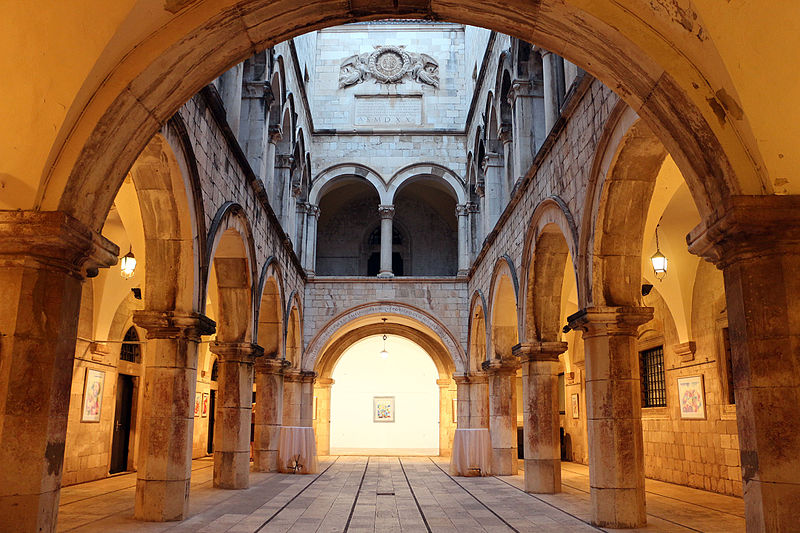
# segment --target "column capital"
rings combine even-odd
[[[203,314],[191,312],[142,310],[133,312],[133,320],[136,325],[146,330],[148,339],[185,338],[199,343],[201,335],[213,335],[216,330],[216,323]]]
[[[384,204],[378,206],[378,212],[381,219],[392,219],[395,213],[395,207],[392,205],[382,205]]]
[[[485,195],[485,182],[484,180],[480,180],[475,183],[475,192],[479,197],[483,198]],[[479,208],[475,210],[476,212],[480,209]]]
[[[533,342],[531,343],[522,343],[515,345],[512,349],[512,354],[519,359],[522,363],[534,361],[558,361],[558,356],[568,350],[568,344],[565,342]]]
[[[516,99],[522,97],[530,97],[534,96],[533,91],[533,83],[529,80],[516,79],[511,83],[511,87],[508,96],[509,103],[513,103]]]
[[[320,208],[316,205],[308,203],[307,206],[307,213],[308,215],[313,217],[318,218],[320,214]]]
[[[284,155],[280,154],[276,156],[275,163],[276,168],[290,169],[294,163],[294,157],[291,155]]]
[[[692,230],[686,237],[690,252],[714,264],[721,269],[736,262],[766,255],[784,255],[790,248],[797,250],[800,246],[800,195],[782,196],[764,195],[762,196],[733,196],[725,199],[720,209],[712,215],[712,219]]]
[[[274,125],[270,125],[268,128],[268,142],[274,145],[278,144],[282,139],[283,135],[280,126]]]
[[[215,341],[211,343],[209,348],[211,352],[218,356],[219,360],[223,362],[230,362],[253,363],[255,358],[262,356],[264,352],[263,348],[257,344],[251,343],[220,342]]]
[[[494,375],[515,374],[521,365],[514,359],[490,359],[492,360],[484,361],[481,366],[488,375]]]
[[[468,385],[470,382],[469,375],[466,373],[454,373],[452,376],[454,382],[458,385]]]
[[[500,126],[500,129],[498,134],[498,138],[504,145],[513,141],[513,136],[511,124],[505,124],[505,123]]]
[[[456,207],[455,212],[457,217],[468,216],[470,211],[470,209],[469,204],[457,204]]]
[[[332,387],[332,386],[335,382],[336,381],[330,378],[317,378],[315,382],[315,385],[319,388],[326,388],[328,389]]]
[[[276,354],[270,354],[258,359],[255,367],[256,371],[265,374],[281,374],[290,366],[290,362],[282,358],[277,357]]]
[[[0,242],[4,243],[0,249],[0,256],[6,264],[34,265],[64,272],[79,279],[96,276],[99,268],[108,267],[117,263],[119,248],[113,243],[72,216],[59,211],[0,211]]]
[[[287,382],[295,382],[302,383],[303,379],[302,371],[295,369],[287,369],[284,373],[284,380]]]
[[[273,99],[271,86],[269,82],[265,80],[259,81],[244,81],[242,85],[242,99],[266,99],[267,103],[267,108],[271,103]]]
[[[315,380],[317,375],[316,372],[312,371],[301,371],[300,373],[301,381],[304,383],[314,383]]]
[[[483,163],[484,169],[484,173],[490,167],[498,167],[502,168],[503,164],[503,154],[496,152],[487,152],[484,157]]]
[[[436,382],[437,386],[441,388],[445,388],[449,387],[452,383],[453,382],[449,379],[443,378],[445,379],[437,379]]]
[[[607,306],[596,306],[583,309],[567,318],[570,328],[584,332],[584,336],[611,335],[637,335],[639,326],[653,319],[654,308],[650,307],[620,306],[615,307]]]

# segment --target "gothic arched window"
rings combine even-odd
[[[120,354],[120,360],[122,360],[134,363],[139,363],[141,353],[138,335],[135,328],[132,325],[127,331],[122,342]]]

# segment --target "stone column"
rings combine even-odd
[[[489,394],[488,375],[484,372],[473,372],[469,374],[469,390],[470,398],[469,427],[474,428],[489,428],[490,411],[489,408]]]
[[[256,406],[254,430],[254,470],[261,472],[272,472],[277,471],[277,457],[278,443],[283,413],[283,371],[290,364],[285,360],[277,357],[273,355],[259,359],[255,366],[256,394]]]
[[[380,270],[377,277],[389,278],[393,277],[392,266],[392,250],[393,240],[392,236],[393,232],[392,227],[395,210],[393,205],[380,205],[378,210],[381,221]]]
[[[276,182],[277,144],[282,137],[278,128],[270,126],[268,132],[266,152],[263,178],[264,182],[264,186],[267,192],[269,202],[272,207],[275,214],[280,220],[280,213],[281,209],[279,204],[281,196],[276,188]]]
[[[195,313],[163,312],[147,310],[134,312],[134,323],[147,331],[147,341],[144,347],[144,364],[145,368],[142,405],[140,409],[142,422],[137,459],[137,479],[134,517],[139,520],[152,521],[181,520],[187,516],[191,469],[195,395],[197,375],[197,348],[202,335],[214,334],[215,323],[203,315]]]
[[[226,489],[244,489],[249,487],[250,439],[250,430],[252,415],[253,371],[255,358],[263,354],[263,349],[257,345],[248,343],[235,343],[213,342],[210,348],[212,352],[218,356],[218,385],[215,412],[214,451],[214,487]]]
[[[800,327],[800,277],[800,196],[739,196],[726,199],[713,221],[692,231],[687,238],[690,251],[713,262],[723,271],[726,294],[747,531],[794,531],[798,528],[797,509],[800,499]]]
[[[269,150],[267,121],[268,111],[273,99],[273,93],[269,82],[264,80],[249,80],[243,81],[242,94],[242,116],[239,139],[252,169],[263,183],[269,196],[270,192],[266,186],[267,180],[266,172],[269,156],[274,157],[274,151],[270,155]]]
[[[457,274],[460,276],[466,276],[469,271],[470,257],[469,246],[470,242],[469,221],[469,206],[465,204],[456,206],[456,212],[458,224],[458,270]]]
[[[480,211],[479,223],[477,232],[478,236],[476,244],[476,255],[480,251],[483,241],[488,233],[487,229],[488,225],[487,205],[485,195],[486,188],[485,185],[485,176],[483,176],[481,171],[481,177],[476,184],[476,194],[479,198],[479,204],[478,208]]]
[[[502,144],[503,152],[503,161],[504,165],[503,172],[503,178],[501,181],[502,191],[501,214],[504,206],[510,201],[513,188],[516,182],[516,177],[513,162],[513,140],[511,124],[502,124],[499,133],[499,139]]]
[[[641,413],[641,396],[637,337],[639,326],[652,319],[654,309],[641,307],[590,307],[568,317],[570,328],[583,331],[586,360],[586,402],[592,508],[593,514],[592,523],[598,526],[615,528],[642,527],[646,524],[644,472],[644,455]]]
[[[307,209],[309,204],[305,203],[295,196],[295,210],[296,214],[295,218],[294,247],[297,257],[304,266],[306,263],[306,259],[305,255],[306,249],[306,238],[307,234],[306,227]]]
[[[312,371],[301,371],[301,388],[300,411],[300,426],[307,427],[312,427],[313,415],[314,381],[315,383],[316,373]]]
[[[518,470],[516,389],[515,384],[516,372],[518,365],[515,360],[492,359],[483,363],[483,369],[487,372],[489,387],[489,427],[492,444],[492,475],[515,475]]]
[[[534,86],[533,82],[519,79],[512,82],[509,98],[513,111],[514,165],[518,178],[524,176],[529,170],[538,149],[543,143],[544,137],[536,133],[544,129],[544,110],[541,80]]]
[[[567,342],[536,342],[516,345],[513,354],[518,357],[522,365],[523,397],[525,492],[550,494],[560,492],[561,488],[560,443],[560,422],[558,404],[558,374],[559,366],[558,355],[567,350]]]
[[[284,398],[283,421],[283,426],[301,426],[302,379],[302,373],[296,370],[289,370],[284,373]]]
[[[272,188],[273,196],[270,200],[274,211],[286,235],[291,239],[290,224],[290,204],[291,196],[290,192],[291,170],[294,164],[294,157],[290,155],[284,155],[278,154],[275,158],[273,173],[273,181]]]
[[[231,131],[235,134],[238,140],[239,135],[242,99],[243,64],[239,63],[221,75],[219,79],[219,93],[225,109],[227,121]]]
[[[470,237],[469,249],[468,253],[470,265],[474,260],[481,249],[483,236],[481,234],[482,230],[481,213],[479,203],[467,203],[469,214],[469,229],[468,234]],[[476,186],[476,193],[478,189]],[[480,199],[482,202],[482,197]]]
[[[558,82],[555,64],[557,56],[546,50],[540,49],[543,65],[543,82],[544,104],[545,128],[546,134],[549,134],[559,116],[560,111],[558,101]]]
[[[461,429],[466,429],[471,428],[470,421],[470,382],[469,375],[465,373],[463,374],[454,374],[453,379],[457,387],[457,427]]]
[[[81,297],[81,281],[88,275],[97,275],[97,267],[114,265],[119,252],[115,245],[70,216],[59,212],[0,211],[0,357],[0,516],[7,532],[55,531],[63,464],[68,411]]]
[[[316,247],[317,241],[317,228],[320,211],[319,207],[308,203],[307,210],[307,214],[306,247],[304,257],[304,268],[308,276],[313,277],[315,273]]]
[[[455,427],[453,420],[453,401],[456,392],[454,388],[454,383],[449,379],[438,379],[436,383],[439,387],[440,410],[439,423],[439,442],[440,456],[447,457],[451,456]]]
[[[331,404],[331,390],[335,380],[328,378],[317,378],[315,385],[316,409],[314,424],[318,455],[330,455],[330,426]]]
[[[502,155],[494,152],[487,152],[484,159],[485,191],[485,208],[484,212],[485,234],[488,235],[494,228],[503,210],[502,198],[503,190],[502,183],[504,170],[503,167]]]

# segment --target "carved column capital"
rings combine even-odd
[[[280,126],[274,125],[270,125],[268,128],[268,142],[275,145],[279,143],[282,139],[282,132]]]
[[[138,326],[146,330],[148,339],[184,338],[192,341],[199,342],[202,335],[210,335],[216,332],[216,323],[205,315],[191,312],[140,310],[142,311],[134,311],[133,322]]]
[[[568,317],[568,323],[571,329],[583,331],[585,338],[601,335],[624,335],[633,336],[637,335],[639,326],[651,320],[654,312],[652,307],[618,306],[619,307],[596,306],[594,307],[586,308]]]
[[[257,372],[264,374],[282,374],[290,366],[290,362],[282,358],[276,357],[276,354],[270,354],[258,359],[255,367]]]
[[[264,352],[263,348],[257,344],[251,343],[220,342],[215,341],[210,344],[210,351],[218,356],[219,360],[223,362],[233,362],[248,363],[252,364],[256,358],[262,356]]]
[[[558,361],[558,357],[568,349],[568,344],[565,342],[533,342],[531,343],[522,343],[518,344],[512,348],[512,354],[519,359],[521,363],[532,361]]]
[[[470,211],[469,206],[469,204],[457,204],[456,207],[455,212],[457,217],[468,216]]]
[[[261,81],[245,81],[242,85],[242,99],[265,99],[267,107],[271,104],[273,97],[270,82],[263,80]]]
[[[318,388],[326,389],[330,389],[335,382],[336,381],[330,378],[317,378],[315,382],[315,386]]]
[[[284,380],[287,382],[296,382],[300,383],[303,381],[303,377],[302,372],[296,369],[291,369],[284,372]]]
[[[320,214],[320,208],[316,205],[312,204],[308,203],[310,204],[307,204],[307,215],[315,218],[318,218]]]
[[[766,195],[764,196],[733,196],[725,199],[721,208],[712,216],[711,220],[693,229],[686,237],[690,252],[701,257],[722,269],[734,262],[767,255],[783,255],[790,249],[797,250],[800,246],[800,195],[784,196]]]
[[[301,371],[300,374],[301,381],[304,383],[314,383],[316,379],[317,374],[313,371]]]
[[[534,96],[533,91],[533,83],[529,80],[515,79],[517,80],[512,81],[510,90],[508,96],[509,103],[513,104],[516,99],[522,97],[530,97]]]
[[[505,123],[501,125],[498,135],[498,138],[504,146],[509,143],[512,142],[513,138],[512,128],[510,124],[505,124]]]
[[[516,359],[491,359],[482,363],[482,369],[489,375],[508,375],[515,374],[520,366]]]
[[[108,267],[116,264],[120,249],[113,243],[72,216],[59,211],[0,211],[0,257],[7,264],[33,264],[63,272],[80,279],[96,276],[99,268]]]
[[[392,219],[395,213],[395,207],[392,205],[379,205],[378,210],[379,215],[381,219]]]

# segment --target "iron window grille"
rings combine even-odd
[[[659,346],[654,348],[640,352],[641,389],[642,397],[642,407],[666,407],[666,387],[664,365],[663,346]]]
[[[127,330],[121,345],[120,360],[127,361],[133,363],[138,363],[140,356],[140,347],[138,334],[133,326]]]

